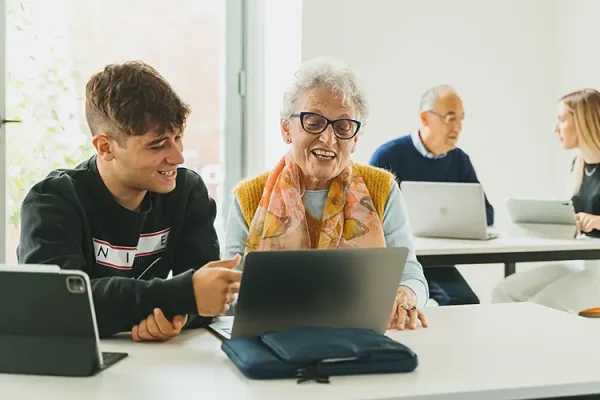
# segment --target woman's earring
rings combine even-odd
[[[287,144],[290,144],[291,142],[290,138],[288,136],[285,141]]]

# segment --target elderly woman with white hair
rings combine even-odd
[[[389,321],[389,328],[416,329],[419,319],[424,327],[428,325],[421,309],[429,298],[428,285],[421,266],[416,258],[401,193],[393,175],[385,170],[352,162],[351,157],[359,141],[359,133],[367,120],[368,108],[364,92],[352,67],[344,61],[332,58],[317,58],[302,64],[296,73],[292,84],[284,93],[280,124],[282,138],[291,148],[272,170],[243,182],[236,187],[234,200],[227,220],[224,257],[243,255],[251,251],[312,249],[406,247],[410,250]]]

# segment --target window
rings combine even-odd
[[[90,76],[110,63],[131,60],[142,60],[154,66],[170,83],[192,110],[187,126],[184,142],[185,166],[201,174],[218,206],[216,228],[221,237],[230,198],[227,194],[242,175],[241,147],[243,98],[239,95],[238,78],[243,64],[243,15],[242,0],[180,0],[176,2],[161,0],[54,0],[2,0],[1,5],[6,27],[5,82],[0,81],[0,110],[5,110],[5,117],[20,119],[23,123],[5,124],[0,131],[1,137],[6,137],[5,148],[0,149],[0,161],[5,178],[5,206],[5,235],[6,255],[0,261],[16,262],[16,248],[19,239],[21,202],[31,186],[46,176],[52,169],[74,166],[94,153],[84,115],[85,85]]]

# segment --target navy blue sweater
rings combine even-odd
[[[404,181],[450,182],[467,183],[479,183],[476,173],[468,155],[459,148],[450,151],[443,158],[431,159],[421,154],[415,146],[410,135],[407,135],[385,143],[377,149],[370,160],[371,165],[386,169],[395,174],[399,185]],[[489,226],[494,224],[494,210],[485,195],[487,222]]]

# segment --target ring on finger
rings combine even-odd
[[[403,306],[402,308],[407,312],[416,310],[416,306],[409,307]]]

